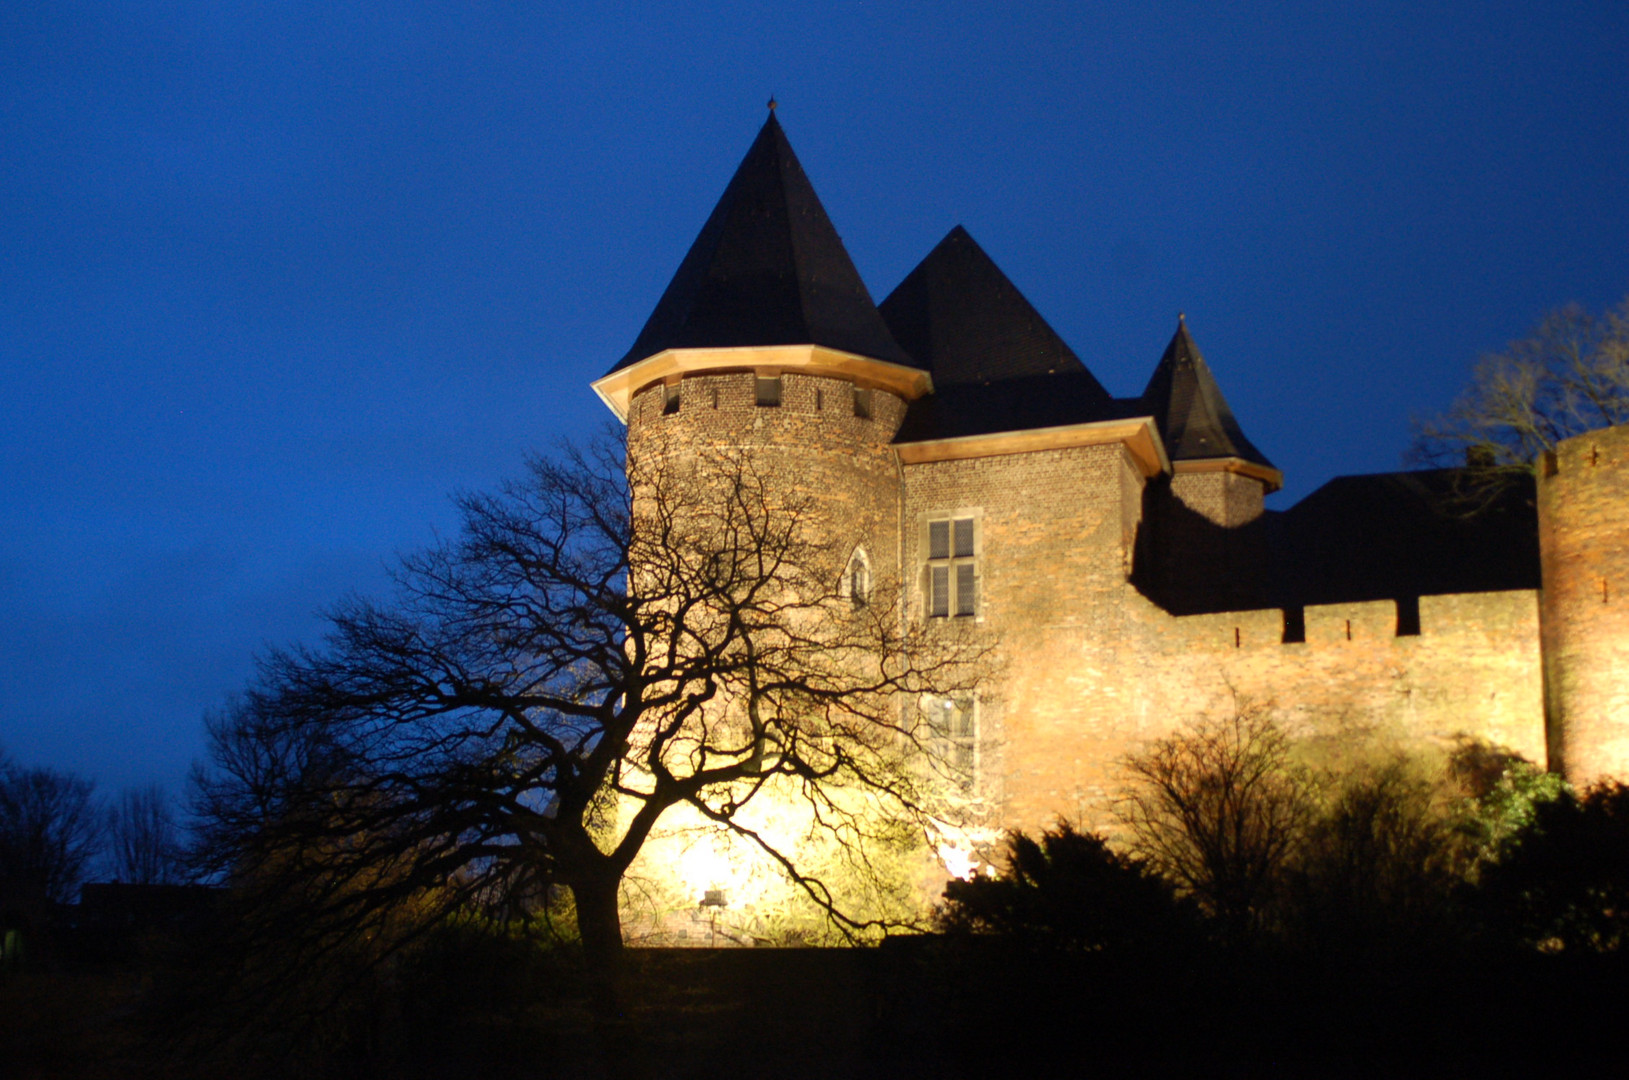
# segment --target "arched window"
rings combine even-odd
[[[842,594],[848,598],[855,607],[864,607],[868,601],[871,589],[871,572],[867,555],[862,548],[856,548],[849,561],[840,587]]]

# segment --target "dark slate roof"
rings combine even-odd
[[[1078,358],[961,225],[956,226],[880,305],[880,311],[897,341],[933,374],[935,386],[990,383],[1033,376],[1074,375],[1106,402],[1110,398]]]
[[[1156,419],[1171,461],[1234,457],[1272,468],[1271,461],[1244,436],[1209,368],[1190,335],[1182,319],[1140,400],[1145,411]]]
[[[1135,581],[1144,594],[1170,612],[1185,614],[1404,599],[1433,595],[1538,589],[1540,582],[1537,518],[1532,477],[1516,480],[1490,501],[1461,468],[1336,477],[1285,512],[1269,511],[1248,525],[1231,529],[1214,524],[1168,499],[1158,514],[1146,514],[1141,529],[1153,528],[1167,534],[1140,533]],[[1173,567],[1160,559],[1161,539],[1173,539],[1189,558]],[[1232,564],[1235,572],[1220,580],[1208,569]]]
[[[1022,430],[1108,419],[1123,412],[1090,372],[962,226],[956,226],[879,306],[897,341],[934,375],[934,394],[912,403],[895,441],[904,442]]]
[[[1491,503],[1482,507],[1466,496],[1463,469],[1448,469],[1336,477],[1288,510],[1273,517],[1278,602],[1320,604],[1439,594],[1538,588],[1540,583],[1534,486],[1530,477],[1511,484]]]
[[[935,386],[934,392],[910,404],[895,443],[1028,430],[1144,415],[1137,401],[1126,403],[1111,400],[1092,376],[1083,370],[1050,375],[1015,377],[986,384],[953,383]]]
[[[629,352],[611,370],[619,370],[666,349],[798,344],[817,344],[899,364],[916,366],[892,337],[772,112]]]

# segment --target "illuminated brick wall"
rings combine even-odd
[[[1164,548],[1194,580],[1214,579],[1224,591],[1250,553],[1204,549],[1207,526],[1241,527],[1260,513],[1260,485],[1232,474],[1199,474],[1146,483],[1124,447],[1109,444],[900,465],[889,443],[905,410],[900,398],[874,390],[868,417],[855,417],[851,385],[841,378],[787,372],[779,406],[759,406],[754,374],[691,375],[680,383],[676,408],[667,388],[648,387],[631,400],[630,454],[683,456],[707,447],[745,450],[787,495],[813,500],[837,547],[865,546],[878,585],[901,587],[907,618],[929,623],[928,521],[972,517],[976,522],[976,611],[943,619],[944,633],[965,631],[989,646],[994,666],[979,696],[979,793],[994,824],[1035,829],[1064,816],[1091,825],[1108,824],[1126,754],[1205,715],[1228,715],[1237,703],[1269,713],[1289,729],[1314,763],[1336,765],[1402,747],[1447,750],[1460,737],[1485,738],[1581,779],[1629,769],[1629,546],[1618,540],[1629,499],[1629,428],[1566,443],[1540,489],[1546,587],[1542,600],[1552,731],[1546,741],[1546,662],[1541,647],[1541,594],[1531,590],[1419,597],[1417,617],[1390,600],[1306,607],[1302,634],[1286,634],[1286,614],[1276,609],[1181,615],[1155,604],[1131,579],[1140,546],[1168,510],[1198,520],[1193,543]]]
[[[1629,427],[1619,427],[1582,435],[1562,443],[1540,470],[1539,505],[1543,590],[1544,640],[1552,762],[1576,783],[1587,783],[1606,775],[1629,779],[1629,531],[1623,526],[1629,514]]]
[[[1018,454],[905,468],[905,565],[916,578],[914,617],[923,618],[921,519],[942,512],[976,514],[980,523],[979,610],[971,625],[994,649],[999,667],[981,695],[981,780],[1005,825],[1036,829],[1063,817],[1104,825],[1120,783],[1119,764],[1129,752],[1202,716],[1230,713],[1237,701],[1269,712],[1289,728],[1318,763],[1334,764],[1402,746],[1446,749],[1462,734],[1497,742],[1543,764],[1545,745],[1537,595],[1531,591],[1421,597],[1418,635],[1391,601],[1306,607],[1303,641],[1285,643],[1284,613],[1274,608],[1176,617],[1151,602],[1129,580],[1142,506],[1142,480],[1118,446]],[[1187,552],[1199,571],[1226,572],[1223,557]]]

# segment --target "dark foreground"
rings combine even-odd
[[[1367,958],[1322,962],[1224,958],[1157,962],[1033,956],[914,940],[872,950],[637,950],[629,952],[611,1004],[591,993],[580,974],[556,963],[545,986],[506,972],[450,971],[401,1000],[382,999],[364,1029],[314,1057],[291,1060],[177,1057],[164,1015],[155,1015],[153,979],[125,969],[0,975],[0,1076],[65,1078],[141,1076],[548,1077],[924,1077],[1186,1075],[1223,1076],[1502,1076],[1540,1069],[1617,1066],[1629,1056],[1629,966],[1612,957],[1487,957],[1431,965],[1383,963]]]

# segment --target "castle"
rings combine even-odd
[[[1334,762],[1376,745],[1445,746],[1466,735],[1503,745],[1578,782],[1629,773],[1629,427],[1573,438],[1542,462],[1535,481],[1474,516],[1454,503],[1455,469],[1336,478],[1285,512],[1265,511],[1263,497],[1281,486],[1282,474],[1247,436],[1181,319],[1139,398],[1114,399],[964,230],[956,227],[880,305],[874,304],[772,112],[631,349],[593,388],[627,426],[631,460],[661,440],[747,447],[771,477],[825,500],[854,536],[848,588],[895,582],[912,621],[964,627],[998,656],[1000,675],[973,698],[941,702],[952,747],[1006,827],[1039,828],[1062,816],[1089,822],[1104,818],[1125,753],[1196,718],[1252,702]]]

